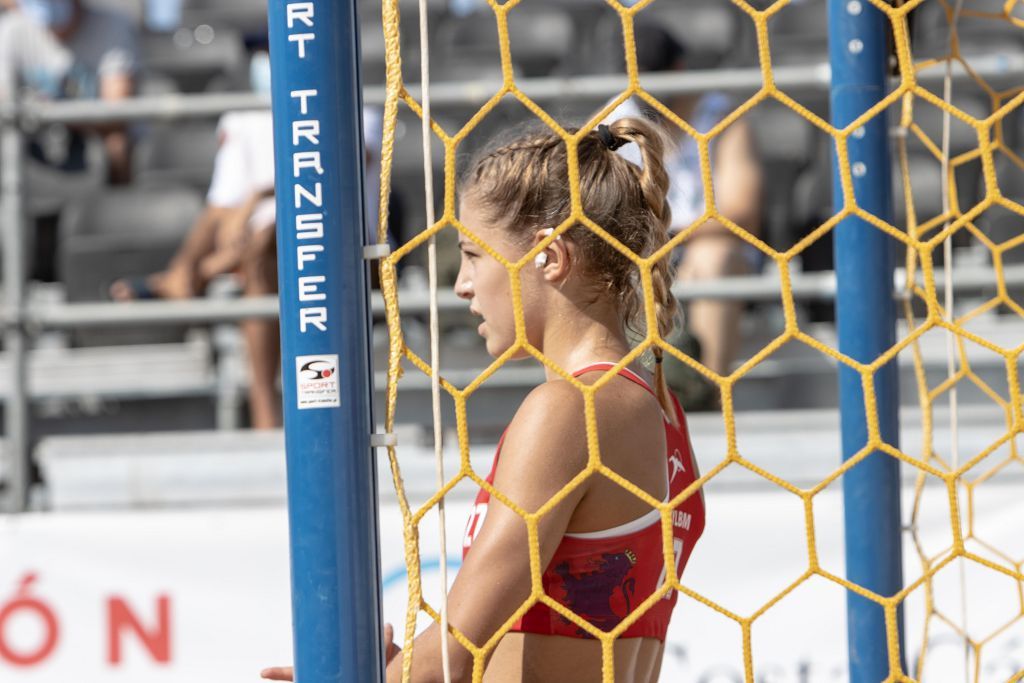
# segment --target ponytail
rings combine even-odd
[[[664,134],[652,125],[639,119],[627,118],[615,121],[608,129],[613,139],[636,143],[639,150],[642,163],[640,167],[625,161],[634,171],[643,197],[654,219],[648,222],[649,241],[643,255],[649,255],[664,245],[669,239],[669,228],[671,221],[671,208],[668,200],[669,178],[664,162],[664,158],[667,142]],[[676,323],[678,312],[678,303],[671,291],[672,275],[667,256],[651,266],[656,324],[659,337],[663,340],[671,334]],[[673,424],[678,426],[678,417],[663,372],[664,350],[656,344],[653,348],[655,393],[663,410]],[[642,289],[637,289],[634,293],[638,300],[638,309],[644,310]],[[611,149],[616,149],[614,145],[606,145]]]

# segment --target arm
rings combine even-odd
[[[760,234],[762,173],[761,163],[757,155],[752,132],[748,123],[740,119],[732,125],[718,138],[714,156],[713,177],[716,204],[720,213],[755,236]],[[695,233],[694,238],[734,233],[717,221],[711,221]]]
[[[494,482],[495,488],[527,512],[535,512],[585,468],[587,457],[582,394],[567,382],[547,382],[531,392],[511,424],[503,446]],[[449,622],[475,644],[482,647],[531,594],[531,582],[527,530],[524,519],[492,496],[485,522],[448,595]],[[574,510],[586,492],[587,482],[583,482],[538,521],[538,536],[541,572],[545,569],[567,529]],[[442,681],[440,628],[435,623],[415,639],[412,649],[412,683],[432,683]],[[473,658],[452,636],[448,636],[449,657],[453,682],[472,680]],[[387,683],[399,683],[402,673],[402,657],[396,657],[387,669]]]
[[[110,166],[109,174],[111,182],[118,183],[127,183],[130,179],[130,146],[127,132],[122,125],[101,128],[103,139]],[[115,73],[101,76],[99,86],[99,95],[101,99],[111,101],[127,98],[132,95],[134,88],[134,81],[130,73]]]

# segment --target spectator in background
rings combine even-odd
[[[111,10],[88,7],[79,0],[4,0],[11,10],[0,16],[0,101],[8,101],[21,94],[42,99],[93,98],[116,100],[133,94],[137,58],[136,29],[129,17]],[[71,172],[84,170],[83,126],[68,131],[63,144],[43,144],[33,140],[30,155],[52,166]],[[110,179],[115,182],[126,182],[129,178],[129,141],[125,127],[118,125],[89,127],[102,136],[108,159]]]
[[[132,95],[137,60],[136,29],[129,16],[110,10],[87,7],[79,0],[0,0],[8,10],[0,15],[0,102],[9,102],[17,98],[44,100],[97,98],[114,101]],[[33,248],[29,276],[40,281],[55,281],[55,257],[59,213],[70,198],[93,190],[102,180],[99,173],[89,173],[103,163],[109,181],[122,184],[130,179],[130,140],[127,128],[122,124],[74,125],[50,124],[28,138],[26,174],[29,213],[34,217],[34,229],[26,236]],[[88,155],[87,135],[100,136],[105,154]]]
[[[273,126],[270,110],[225,113],[218,124],[219,146],[204,210],[196,221],[182,246],[164,271],[138,280],[122,279],[111,285],[111,298],[122,301],[145,298],[186,298],[203,295],[210,281],[218,276],[232,273],[238,276],[245,296],[261,296],[277,293],[277,274],[275,226]],[[278,323],[268,320],[248,320],[241,325],[248,351],[250,372],[249,393],[250,425],[257,429],[271,429],[281,425],[280,400],[275,387],[280,359]],[[368,108],[364,112],[364,136],[366,143],[366,161],[367,223],[375,231],[378,202],[379,161],[382,132],[382,116],[379,110]],[[270,67],[268,53],[260,51],[253,55],[250,72],[251,86],[255,92],[270,93]]]
[[[747,122],[739,119],[713,140],[710,151],[715,200],[719,212],[754,235],[759,234],[761,210],[761,170],[752,133]],[[695,141],[645,102],[634,98],[622,103],[605,120],[609,122],[620,118],[639,116],[660,122],[677,147],[667,155],[666,165],[670,178],[669,200],[672,214],[671,233],[677,233],[688,227],[705,212],[705,201],[698,147]],[[754,272],[760,265],[760,253],[716,220],[705,223],[682,244],[674,256],[678,264],[676,282],[688,282]],[[695,300],[688,305],[686,322],[699,344],[699,356],[703,364],[716,373],[728,375],[739,345],[739,321],[743,302],[715,300]],[[639,72],[684,71],[686,53],[682,44],[665,28],[648,22],[637,22],[634,32]],[[707,132],[724,118],[735,106],[725,94],[712,92],[701,96],[686,94],[662,98],[669,109],[700,132]],[[666,374],[673,388],[686,397],[691,388],[683,387],[688,368],[666,356]],[[620,151],[639,165],[639,157],[633,145],[627,145]],[[673,343],[689,353],[685,339],[674,339]],[[700,404],[699,398],[684,404]]]

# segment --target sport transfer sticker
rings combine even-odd
[[[338,368],[338,354],[330,354],[326,355],[296,356],[297,409],[340,407],[340,390],[337,372]]]

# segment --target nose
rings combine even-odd
[[[460,298],[468,301],[472,299],[474,294],[472,283],[464,272],[464,270],[460,268],[454,287],[455,294]]]

